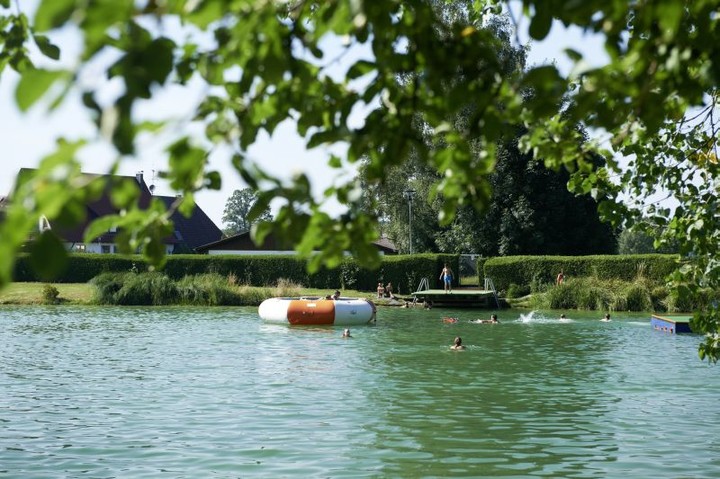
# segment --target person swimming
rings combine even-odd
[[[350,338],[352,337],[350,333],[350,329],[349,328],[345,328],[342,335],[343,338]]]
[[[459,336],[455,338],[454,343],[450,348],[450,349],[455,350],[464,350],[466,346],[462,345],[462,340]]]
[[[492,314],[490,318],[491,319],[486,320],[476,319],[478,320],[471,321],[471,322],[479,324],[497,324],[499,323],[498,318],[496,314]]]

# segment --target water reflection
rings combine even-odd
[[[720,471],[718,444],[710,425],[720,420],[720,413],[707,406],[720,400],[717,372],[696,360],[697,337],[663,335],[649,329],[649,321],[616,317],[610,324],[577,314],[564,323],[556,313],[501,311],[498,325],[471,324],[481,312],[381,308],[377,326],[353,328],[353,339],[341,339],[342,328],[287,327],[262,323],[253,308],[0,308],[0,469],[14,477],[142,477],[171,473],[172,477],[238,476],[289,477],[620,477],[716,477]],[[467,351],[449,351],[453,338],[460,335]],[[459,318],[456,324],[441,321],[448,314]]]

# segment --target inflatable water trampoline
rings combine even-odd
[[[337,299],[313,298],[308,297],[294,298],[287,298],[278,297],[266,299],[262,302],[258,309],[259,316],[266,322],[296,325],[335,325],[342,326],[361,325],[374,322],[376,318],[376,306],[372,301],[360,298],[347,298],[341,297]]]

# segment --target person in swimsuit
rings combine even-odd
[[[443,280],[444,284],[444,289],[446,293],[452,292],[452,284],[453,274],[451,268],[446,264],[445,264],[440,275],[439,279]]]

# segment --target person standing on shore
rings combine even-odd
[[[452,293],[452,285],[453,273],[450,267],[445,263],[440,276],[439,279],[443,280],[444,284],[444,289],[446,293]]]

